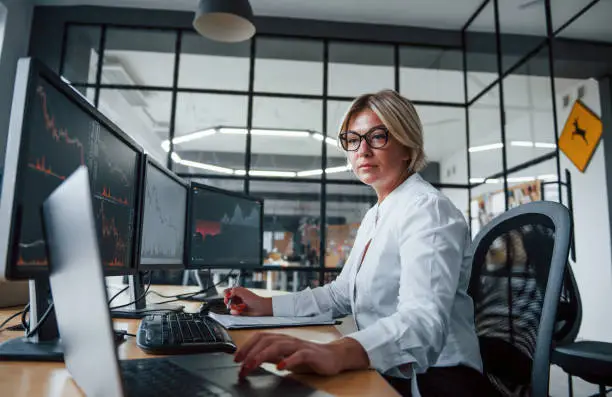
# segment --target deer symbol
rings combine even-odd
[[[574,127],[574,131],[572,133],[572,140],[573,140],[575,135],[582,137],[582,138],[588,146],[588,142],[586,136],[586,130],[579,127],[578,122],[578,118],[576,118],[573,123]]]

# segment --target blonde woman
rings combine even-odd
[[[235,360],[244,364],[240,375],[244,376],[264,362],[276,363],[279,369],[333,375],[345,370],[375,368],[403,395],[442,396],[493,396],[483,375],[478,342],[474,327],[473,302],[466,292],[472,267],[468,251],[470,239],[465,218],[450,200],[424,180],[418,173],[426,164],[421,121],[412,103],[394,91],[387,90],[360,96],[351,105],[342,121],[338,139],[356,176],[375,190],[379,201],[363,218],[346,265],[335,281],[325,286],[273,298],[263,298],[241,287],[226,290],[226,303],[231,299],[232,315],[310,316],[331,310],[336,317],[354,314],[357,331],[331,343],[321,344],[269,332],[257,334],[236,352]]]

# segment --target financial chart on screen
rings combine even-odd
[[[261,266],[262,235],[261,230],[262,202],[253,199],[198,187],[192,187],[191,224],[191,242],[190,251],[191,265],[198,266]]]
[[[184,250],[186,227],[186,207],[188,190],[186,186],[181,184],[148,162],[146,175],[143,224],[140,265],[173,264],[183,265],[184,260]]]
[[[40,75],[34,83],[35,89],[30,92],[29,105],[22,132],[22,146],[18,184],[20,193],[16,197],[16,224],[18,228],[18,250],[13,259],[18,266],[46,266],[48,262],[43,238],[40,206],[50,193],[81,165],[86,165],[89,169],[102,261],[106,267],[118,267],[131,266],[134,234],[134,222],[139,152],[128,145],[81,107]]]

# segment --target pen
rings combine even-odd
[[[228,311],[231,311],[231,306],[233,299],[233,294],[228,300],[227,307]],[[232,289],[237,287],[239,286],[238,279],[237,277],[236,280],[232,288]]]

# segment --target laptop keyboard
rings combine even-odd
[[[143,359],[139,360],[125,360],[120,362],[126,395],[130,397],[144,396],[151,397],[185,396],[204,397],[231,397],[232,393],[204,379],[197,376],[165,359]]]

